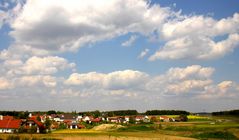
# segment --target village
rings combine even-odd
[[[185,118],[181,117],[176,118],[172,118],[164,115],[160,116],[150,115],[136,115],[114,116],[96,116],[98,117],[91,115],[78,115],[70,113],[58,114],[45,114],[41,115],[32,113],[29,113],[29,114],[26,118],[22,119],[7,115],[8,116],[0,115],[0,133],[47,133],[55,130],[62,129],[90,129],[100,124],[106,124],[110,123],[115,124],[121,124],[125,125],[132,124],[137,124],[167,122],[181,121],[185,121]]]

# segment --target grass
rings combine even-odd
[[[124,128],[119,128],[118,131],[125,131],[129,132],[140,131],[152,131],[156,129],[151,126],[143,125],[132,125],[134,126],[122,127]]]

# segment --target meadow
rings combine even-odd
[[[107,124],[103,124],[95,127],[98,128],[89,129],[85,129],[71,130],[67,129],[59,130],[52,131],[51,133],[47,134],[0,134],[0,138],[6,140],[13,138],[14,140],[13,136],[18,137],[22,140],[139,140],[155,140],[159,139],[166,140],[189,140],[198,139],[229,140],[239,140],[239,118],[235,117],[222,117],[200,116],[192,116],[192,115],[187,117],[189,118],[188,122],[161,122],[149,124],[137,124],[125,125]],[[172,117],[178,117],[176,116],[169,116]]]

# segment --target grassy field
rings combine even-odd
[[[159,139],[166,140],[190,140],[197,139],[230,140],[239,140],[239,127],[238,118],[234,117],[207,117],[193,116],[189,116],[190,121],[186,122],[162,122],[155,124],[141,124],[124,126],[111,124],[104,124],[92,129],[72,130],[67,129],[63,130],[56,130],[49,134],[22,134],[14,135],[16,137],[20,137],[21,140],[82,140],[141,140],[155,140]],[[9,134],[0,134],[0,139],[7,139],[14,136]]]

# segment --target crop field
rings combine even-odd
[[[155,140],[159,139],[166,140],[190,140],[197,139],[230,140],[239,140],[239,127],[238,118],[234,117],[216,117],[188,116],[189,120],[188,122],[161,122],[145,124],[133,124],[129,125],[111,124],[102,124],[97,126],[92,129],[85,129],[69,130],[71,129],[55,130],[48,134],[0,134],[0,139],[13,140],[18,138],[21,140]]]

